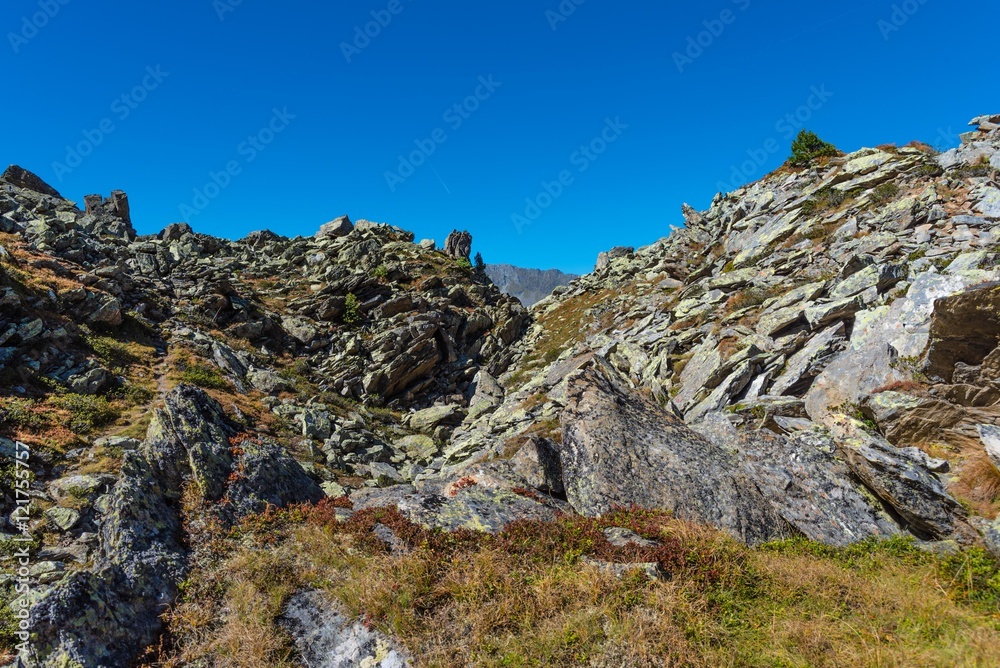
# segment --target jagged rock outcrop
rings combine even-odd
[[[32,654],[22,657],[28,666],[99,665],[128,665],[157,638],[161,623],[160,617],[174,598],[187,569],[186,550],[178,501],[187,482],[195,484],[202,499],[220,504],[220,518],[230,521],[264,509],[268,503],[278,506],[320,500],[324,496],[318,487],[283,450],[272,445],[243,442],[237,447],[230,445],[229,436],[236,433],[226,422],[219,405],[197,388],[181,387],[167,395],[165,407],[156,414],[142,450],[125,454],[119,481],[97,505],[101,510],[100,554],[91,568],[78,571],[40,597],[31,610]]]
[[[471,254],[472,242],[472,235],[467,231],[459,231],[455,230],[447,237],[445,245],[445,252],[453,258],[468,260]]]
[[[730,194],[720,194],[706,212],[683,209],[687,226],[645,249],[617,249],[602,255],[596,271],[573,282],[534,309],[536,325],[519,345],[519,358],[500,382],[507,389],[503,402],[457,428],[450,451],[458,457],[490,458],[560,416],[564,423],[583,424],[584,414],[568,414],[566,377],[591,353],[604,356],[629,386],[643,392],[699,429],[722,418],[735,429],[719,442],[739,449],[743,470],[793,530],[834,545],[906,531],[921,538],[975,540],[936,463],[916,455],[907,446],[935,447],[947,442],[962,454],[954,462],[960,476],[964,457],[984,452],[977,426],[997,424],[999,397],[991,379],[997,336],[990,308],[998,254],[990,161],[1000,154],[1000,137],[987,122],[958,149],[939,155],[918,145],[894,149],[866,149],[801,170],[783,170]],[[845,417],[867,420],[865,428],[880,431],[859,455],[859,434],[835,429]],[[590,423],[609,443],[627,428],[601,430],[599,421]],[[962,338],[960,323],[979,310],[984,313]],[[622,456],[600,460],[625,467]]]

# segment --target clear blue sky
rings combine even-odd
[[[788,156],[790,113],[809,117],[806,125],[843,149],[917,139],[947,148],[973,115],[1000,112],[1000,90],[995,81],[997,3],[930,0],[895,3],[852,0],[800,3],[748,0],[674,3],[582,1],[563,22],[559,0],[476,2],[452,0],[345,0],[341,1],[185,0],[161,1],[7,0],[0,10],[5,94],[0,113],[5,134],[1,160],[34,170],[73,200],[119,188],[128,192],[139,233],[153,233],[184,217],[199,231],[236,239],[257,228],[307,236],[338,214],[392,223],[441,242],[452,228],[469,229],[487,261],[587,272],[601,249],[650,243],[680,224],[683,201],[704,209],[724,183],[756,180]],[[367,26],[374,38],[354,40],[375,12],[386,26]],[[224,186],[198,199],[213,171]],[[416,151],[413,174],[398,161]],[[682,58],[691,38],[705,45]],[[70,156],[67,146],[81,147],[86,156]]]

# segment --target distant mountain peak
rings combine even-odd
[[[526,306],[530,306],[542,300],[548,296],[557,288],[567,285],[580,276],[563,272],[554,269],[546,270],[521,268],[506,264],[495,264],[486,266],[486,274],[501,291],[520,300]]]

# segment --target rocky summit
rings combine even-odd
[[[441,250],[394,226],[339,216],[305,239],[260,231],[237,241],[213,238],[177,222],[150,237],[136,234],[125,192],[86,196],[82,209],[25,169],[11,166],[0,178],[0,446],[3,493],[0,647],[13,666],[303,666],[996,665],[1000,574],[1000,116],[977,117],[959,148],[942,153],[916,143],[794,160],[754,184],[717,196],[708,210],[682,209],[686,224],[651,246],[602,252],[593,274],[529,285],[531,310],[493,284],[523,281],[515,271],[472,267],[472,235],[456,231]]]

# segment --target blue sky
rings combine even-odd
[[[917,139],[942,147],[954,146],[971,116],[1000,111],[1000,93],[992,73],[1000,8],[996,3],[844,0],[797,3],[749,0],[673,3],[548,0],[486,3],[451,0],[344,0],[332,3],[249,0],[179,0],[143,3],[121,0],[7,0],[0,11],[5,97],[0,113],[6,131],[0,160],[32,169],[76,202],[91,192],[128,191],[138,232],[152,233],[185,218],[199,231],[238,239],[255,228],[306,236],[337,215],[389,222],[441,242],[452,228],[468,229],[487,261],[582,272],[590,270],[598,252],[614,246],[650,244],[681,223],[681,203],[705,209],[718,190],[756,179],[785,160],[793,131],[803,124],[844,149]]]

